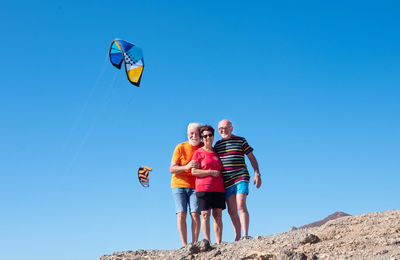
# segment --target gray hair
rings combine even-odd
[[[192,122],[190,123],[189,123],[187,127],[187,131],[189,132],[189,129],[194,128],[200,129],[201,125],[200,123]]]

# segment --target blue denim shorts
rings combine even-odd
[[[244,193],[249,194],[249,183],[244,181],[242,181],[226,189],[226,194],[225,196],[227,200],[231,195],[232,195],[240,193]]]
[[[197,198],[195,193],[195,189],[185,188],[176,187],[172,189],[172,194],[175,202],[176,212],[176,213],[183,212],[187,212],[188,207],[190,213],[195,212],[200,213]]]

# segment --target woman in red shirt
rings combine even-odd
[[[226,208],[225,203],[225,190],[222,176],[221,175],[221,169],[222,165],[219,158],[213,148],[214,130],[212,126],[207,125],[200,127],[200,135],[204,143],[204,147],[197,149],[192,158],[200,167],[199,169],[191,168],[192,175],[196,176],[196,180],[195,189],[202,218],[201,223],[201,227],[204,238],[211,243],[210,236],[210,222],[211,208],[214,221],[214,231],[216,238],[216,243],[221,243],[222,239],[222,231],[223,227],[222,220],[222,210]]]

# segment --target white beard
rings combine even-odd
[[[221,137],[224,139],[228,137],[228,135],[226,134],[221,134]]]
[[[189,139],[188,141],[190,145],[194,146],[198,146],[200,144],[200,140],[193,140]]]

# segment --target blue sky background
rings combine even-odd
[[[321,219],[338,210],[354,215],[399,208],[400,89],[400,22],[398,1],[158,1],[13,1],[5,0],[0,10],[1,51],[0,70],[0,247],[3,259],[62,259],[98,259],[101,255],[123,250],[180,248],[180,244],[170,187],[169,164],[176,144],[186,140],[186,123],[196,121],[217,126],[218,121],[225,118],[232,120],[235,134],[246,137],[260,165],[263,183],[260,190],[251,187],[248,203],[250,214],[250,236],[269,235]],[[143,48],[146,64],[140,89],[130,85],[123,71],[119,71],[110,64],[106,53],[113,38],[125,39]],[[149,189],[142,188],[137,180],[137,168],[142,165],[153,167]],[[225,210],[223,241],[233,241],[233,233],[228,215]]]

